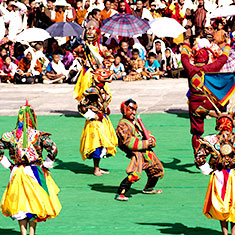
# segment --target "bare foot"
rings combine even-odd
[[[154,189],[150,191],[146,190],[141,191],[145,194],[161,194],[162,193],[162,189],[157,189],[159,190]]]
[[[96,176],[102,176],[102,174],[100,170],[95,170],[93,174]]]
[[[100,169],[101,174],[111,174],[109,173],[111,172],[107,171]]]

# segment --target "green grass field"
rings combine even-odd
[[[158,188],[163,189],[163,193],[159,195],[145,195],[141,193],[147,179],[145,172],[139,181],[133,185],[127,196],[131,197],[128,202],[115,201],[114,198],[117,188],[122,180],[126,175],[125,170],[129,161],[119,149],[117,155],[113,158],[101,160],[101,167],[109,170],[111,174],[98,177],[92,175],[92,161],[88,160],[83,163],[79,151],[80,136],[84,125],[84,119],[78,116],[38,116],[38,130],[50,132],[59,150],[56,162],[51,175],[61,190],[59,196],[62,206],[62,211],[58,217],[38,224],[36,234],[40,235],[51,234],[123,234],[159,234],[212,235],[220,234],[220,227],[218,221],[208,219],[203,215],[202,210],[209,177],[201,174],[194,165],[191,144],[191,136],[189,132],[189,120],[186,114],[143,114],[142,119],[146,127],[153,133],[157,140],[155,151],[165,167],[165,176],[158,184]],[[0,234],[19,234],[18,223],[0,214]],[[0,116],[0,133],[15,129],[16,117]],[[0,166],[0,194],[2,195],[7,185],[10,172]],[[214,134],[215,119],[206,120],[206,134]],[[115,128],[121,116],[111,115],[112,122]]]

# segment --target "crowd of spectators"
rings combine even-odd
[[[129,37],[112,36],[101,33],[99,40],[102,45],[107,47],[114,57],[114,61],[109,68],[114,71],[114,79],[128,81],[147,79],[158,79],[167,77],[174,78],[185,77],[184,71],[181,63],[181,49],[183,44],[184,38],[189,38],[192,43],[203,38],[207,39],[214,52],[221,53],[225,44],[226,34],[233,39],[235,27],[235,17],[217,18],[210,20],[208,17],[209,11],[206,7],[205,0],[199,0],[192,1],[180,0],[170,1],[162,0],[103,0],[96,0],[91,2],[87,0],[38,0],[35,1],[29,0],[14,1],[10,0],[3,0],[0,4],[0,76],[1,82],[22,84],[47,83],[75,83],[83,65],[82,56],[79,52],[79,46],[84,43],[81,37],[51,38],[42,42],[38,42],[16,41],[17,35],[25,29],[34,27],[45,29],[57,22],[75,22],[85,28],[91,25],[100,29],[102,21],[110,17],[115,14],[120,14],[127,13],[132,14],[148,21],[161,17],[168,17],[173,18],[185,27],[186,32],[177,38],[158,38],[149,31],[142,35],[138,35],[128,38]],[[219,7],[221,1],[208,0],[209,6]],[[232,0],[231,5],[235,5],[235,0]],[[194,50],[199,45],[194,44]]]

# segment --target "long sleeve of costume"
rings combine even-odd
[[[146,140],[142,140],[137,136],[135,136],[129,125],[123,122],[117,126],[116,132],[119,140],[119,144],[121,148],[123,147],[131,151],[136,151],[147,150],[148,148],[148,141]]]
[[[226,45],[223,52],[221,56],[218,57],[216,61],[210,64],[205,65],[200,67],[192,65],[190,62],[190,60],[191,48],[189,44],[185,43],[184,42],[183,48],[181,54],[181,60],[183,65],[185,69],[188,73],[190,78],[195,74],[192,73],[196,73],[196,72],[195,68],[199,68],[196,70],[200,70],[207,72],[218,72],[223,66],[226,62],[229,56],[230,50],[230,46],[228,45]]]
[[[54,161],[56,156],[57,156],[58,150],[57,152],[57,148],[55,144],[50,138],[48,134],[44,134],[41,136],[42,146],[48,153],[47,157],[48,157],[53,161]]]

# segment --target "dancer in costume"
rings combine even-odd
[[[126,170],[128,175],[121,183],[118,189],[115,199],[122,201],[126,201],[129,199],[124,195],[130,188],[133,183],[137,182],[140,178],[144,169],[148,177],[147,183],[142,193],[151,194],[157,194],[162,193],[161,189],[156,190],[154,188],[158,181],[159,177],[162,178],[164,174],[164,170],[162,164],[156,155],[151,148],[155,147],[156,143],[155,139],[150,132],[144,131],[140,124],[143,126],[142,122],[138,122],[135,118],[136,113],[137,109],[137,104],[134,100],[130,99],[121,104],[121,112],[123,116],[118,125],[116,131],[118,138],[118,145],[121,150],[126,153],[126,156],[131,159],[131,161]]]
[[[111,82],[112,78],[112,72],[104,69],[96,69],[92,76],[93,76],[93,82],[91,86],[84,92],[80,101],[78,105],[78,110],[87,120],[81,136],[80,152],[82,156],[83,160],[85,160],[88,158],[92,158],[94,163],[94,175],[99,176],[110,173],[99,168],[100,159],[109,156],[114,156],[116,153],[117,137],[114,130],[111,122],[108,116],[110,113],[108,106],[111,101],[111,96],[109,92],[105,89],[105,84]]]
[[[194,153],[196,152],[199,146],[198,140],[204,132],[204,120],[209,111],[210,110],[214,110],[215,108],[212,104],[208,99],[203,90],[204,82],[204,72],[219,72],[220,70],[226,62],[229,56],[230,50],[230,40],[231,39],[227,38],[227,43],[221,56],[220,55],[214,63],[208,64],[209,56],[207,49],[201,48],[195,55],[194,61],[195,65],[190,64],[190,60],[191,48],[189,44],[189,39],[185,40],[181,54],[181,60],[185,70],[188,75],[188,80],[190,92],[189,99],[189,112],[191,128],[192,140],[192,145],[194,149]],[[218,109],[223,110],[226,108],[222,107],[216,100],[214,102]]]
[[[220,133],[199,139],[199,148],[195,155],[195,160],[196,164],[201,170],[204,175],[211,175],[205,199],[203,211],[204,214],[207,218],[212,219],[220,220],[222,231],[224,235],[228,235],[228,222],[231,222],[231,234],[235,235],[235,195],[234,191],[235,175],[235,135],[232,131],[234,126],[234,114],[232,113],[227,114],[223,113],[217,114],[212,111],[210,113],[217,118],[216,123],[216,129]],[[211,156],[208,164],[206,159],[209,155]]]
[[[57,154],[57,148],[54,142],[49,138],[50,134],[48,133],[37,130],[37,121],[35,113],[32,107],[26,101],[26,105],[20,108],[16,127],[13,131],[4,133],[0,141],[0,161],[4,168],[11,170],[10,180],[2,198],[1,205],[1,209],[3,214],[19,221],[20,230],[22,235],[27,234],[27,226],[29,223],[29,234],[34,235],[37,222],[46,221],[46,219],[55,218],[59,213],[61,209],[61,205],[57,196],[59,191],[59,189],[48,172],[48,169],[53,167],[54,160]],[[9,149],[9,154],[12,161],[9,160],[4,154],[4,149]],[[42,156],[43,148],[48,152],[47,158],[44,161]]]
[[[86,29],[84,37],[85,44],[83,50],[85,59],[82,71],[81,71],[74,89],[74,98],[78,100],[78,110],[87,120],[81,136],[80,150],[83,160],[90,159],[92,158],[94,163],[94,175],[99,176],[110,173],[99,168],[100,159],[107,156],[114,156],[116,153],[117,137],[110,120],[108,116],[110,112],[108,106],[112,98],[109,84],[112,80],[111,75],[113,74],[107,68],[113,63],[113,55],[104,47],[99,44],[99,36],[100,30],[91,26]]]

